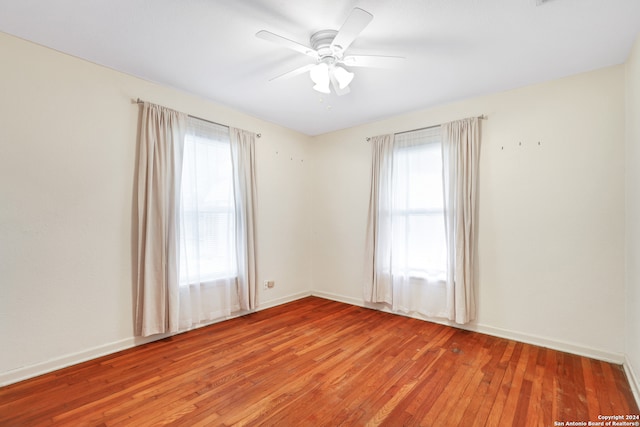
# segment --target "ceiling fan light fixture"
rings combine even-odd
[[[329,66],[325,63],[319,63],[310,70],[310,78],[315,84],[313,88],[315,90],[322,93],[330,93],[329,82],[330,84],[329,70]]]
[[[354,77],[354,73],[350,72],[343,68],[339,66],[335,66],[334,71],[333,69],[333,74],[339,85],[340,89],[344,89],[350,84]]]

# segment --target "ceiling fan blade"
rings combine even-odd
[[[282,74],[270,79],[269,81],[272,81],[280,79],[287,79],[293,77],[311,70],[316,64],[308,64],[310,65],[303,66],[283,74]]]
[[[262,30],[256,33],[256,37],[275,43],[293,50],[302,53],[315,59],[318,59],[318,53],[313,49],[291,40],[265,30]]]
[[[394,68],[399,66],[405,61],[405,57],[391,56],[363,55],[350,55],[343,58],[342,63],[347,66],[354,67],[362,67],[385,68]]]
[[[362,9],[358,8],[354,8],[338,32],[333,41],[331,47],[339,46],[344,52],[348,48],[355,39],[364,29],[370,22],[373,18],[373,15]]]

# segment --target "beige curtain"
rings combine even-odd
[[[366,243],[365,280],[363,291],[364,301],[376,303],[383,302],[393,304],[393,295],[391,269],[391,230],[392,226],[391,209],[392,197],[391,186],[393,158],[393,136],[389,135],[373,136],[370,141],[372,152],[371,183]]]
[[[234,192],[236,211],[236,246],[238,269],[238,292],[241,310],[254,310],[257,305],[256,252],[255,224],[257,197],[255,162],[255,134],[241,129],[230,128],[231,151],[233,168]]]
[[[475,265],[477,258],[476,236],[478,223],[477,218],[478,181],[480,143],[479,118],[470,118],[448,123],[442,125],[443,139],[443,174],[445,201],[445,220],[448,251],[447,280],[447,298],[448,318],[462,325],[476,318],[475,298]]]
[[[137,289],[135,317],[136,335],[148,336],[154,334],[179,331],[178,315],[179,307],[178,247],[179,233],[177,225],[183,145],[185,136],[187,115],[145,102],[142,109],[139,142],[139,160],[137,174]]]

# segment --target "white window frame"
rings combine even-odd
[[[443,258],[441,268],[438,269],[431,267],[426,263],[419,265],[408,265],[401,269],[396,265],[392,265],[393,274],[402,274],[413,282],[443,283],[446,279],[446,257],[447,255],[445,231],[445,218],[444,195],[442,193],[443,201],[441,209],[425,208],[399,208],[393,202],[391,212],[393,227],[392,239],[397,239],[395,226],[396,219],[401,218],[404,220],[404,230],[402,239],[404,242],[404,253],[407,260],[411,259],[409,252],[409,238],[405,237],[410,234],[410,219],[420,217],[432,217],[439,216],[442,220],[442,228],[443,234],[442,239],[442,254]],[[396,163],[397,153],[406,154],[410,156],[410,152],[419,150],[429,145],[434,144],[438,144],[441,154],[442,146],[442,141],[437,132],[433,135],[438,135],[434,140],[433,136],[423,141],[418,136],[416,140],[407,145],[397,144],[394,148],[394,169],[398,168],[398,163]],[[393,170],[392,193],[395,195],[398,190],[396,181],[397,171]],[[440,162],[440,173],[442,173],[443,166]],[[419,131],[415,133],[418,134],[423,131]]]
[[[180,237],[181,257],[180,263],[179,280],[180,287],[207,285],[211,286],[227,284],[229,281],[237,279],[237,263],[235,245],[235,219],[236,215],[233,197],[233,182],[231,164],[231,147],[227,128],[189,117],[190,125],[184,142],[183,177],[181,194],[183,194],[185,182],[184,175],[188,167],[186,160],[187,145],[200,143],[225,145],[228,149],[229,163],[229,179],[231,199],[227,206],[219,205],[208,208],[202,205],[200,209],[184,209],[181,213],[182,217],[190,215],[207,215],[226,214],[230,222],[229,228],[226,232],[229,248],[226,252],[229,257],[227,261],[228,269],[221,274],[209,273],[201,273],[201,269],[195,274],[184,277],[182,270],[184,266],[183,236]],[[213,124],[214,129],[220,133],[217,139],[199,131],[198,126],[206,128]],[[185,218],[181,218],[181,224]],[[212,225],[215,226],[215,220]]]

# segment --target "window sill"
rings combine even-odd
[[[232,277],[220,278],[215,278],[205,279],[195,283],[180,283],[181,288],[206,286],[207,287],[224,286],[230,283],[235,284],[237,281],[237,275]]]

